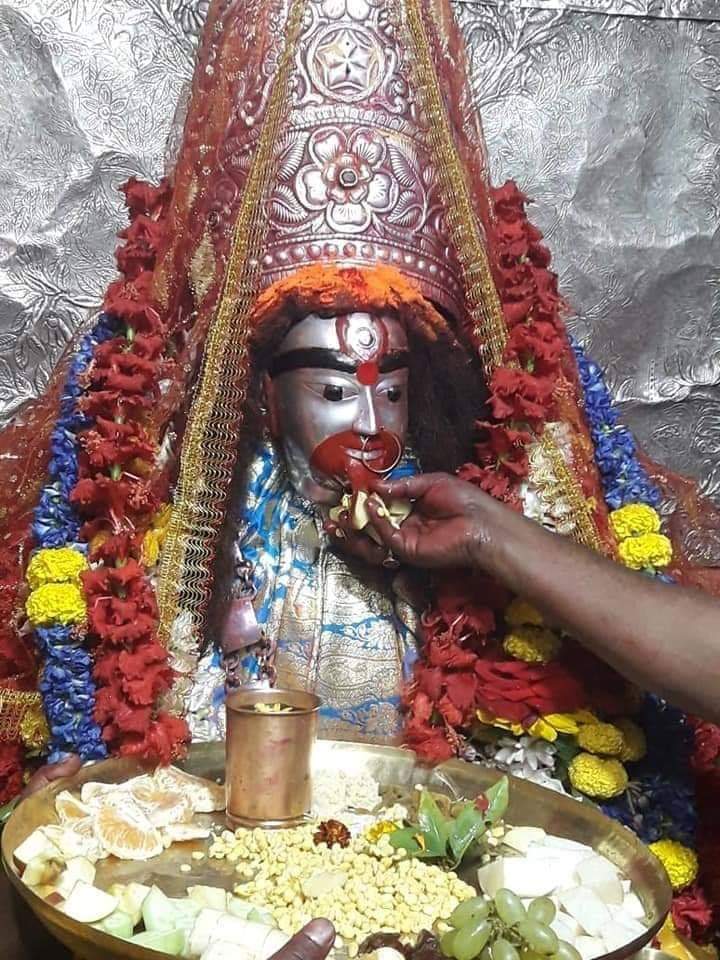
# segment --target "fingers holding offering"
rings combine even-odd
[[[345,512],[338,516],[337,520],[330,520],[326,522],[325,529],[336,552],[355,557],[373,566],[381,566],[386,556],[386,550],[379,544],[365,533],[354,529],[349,513]]]
[[[283,948],[273,955],[272,960],[325,960],[333,946],[335,939],[335,929],[328,920],[314,920],[288,942]]]
[[[71,754],[59,762],[45,765],[36,771],[27,784],[22,794],[23,799],[37,792],[56,780],[73,776],[81,769],[82,762],[79,756]]]

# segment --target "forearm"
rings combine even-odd
[[[477,549],[478,564],[519,595],[536,605],[551,623],[558,624],[630,680],[661,695],[678,706],[712,720],[720,721],[720,604],[698,592],[666,584],[632,572],[500,506],[490,511],[487,534]]]

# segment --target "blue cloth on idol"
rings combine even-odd
[[[265,443],[258,450],[250,469],[243,516],[240,525],[242,532],[239,544],[241,555],[253,565],[255,585],[261,598],[256,607],[257,622],[262,627],[266,626],[271,612],[284,601],[290,584],[300,579],[310,583],[311,588],[317,582],[318,572],[314,560],[302,555],[300,551],[286,549],[288,536],[302,522],[320,518],[315,505],[299,496],[292,488],[283,469],[279,467],[273,444]],[[322,633],[352,634],[361,641],[371,622],[369,618],[361,624],[323,623]],[[248,683],[258,678],[260,667],[255,650],[249,649],[240,665]],[[393,480],[417,474],[419,468],[413,456],[408,456],[390,473]],[[418,655],[415,642],[403,643],[407,651],[402,666],[404,679],[409,679]],[[386,620],[403,640],[407,640],[408,629],[398,616],[372,617]],[[336,719],[330,706],[324,706],[320,714],[330,720]],[[358,712],[370,712],[376,703],[357,704]],[[399,695],[392,698],[392,706],[399,710]],[[279,637],[279,650],[282,651],[282,637]]]

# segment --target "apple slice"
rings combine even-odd
[[[187,892],[190,899],[200,904],[200,906],[219,911],[226,911],[227,892],[223,888],[200,885],[188,886]]]
[[[63,860],[47,860],[42,857],[36,857],[28,862],[22,874],[22,882],[29,887],[33,888],[44,885],[46,886],[55,884],[62,872],[64,864]]]
[[[24,867],[32,860],[41,858],[47,861],[52,860],[61,861],[63,858],[60,850],[47,836],[42,828],[37,828],[14,850],[13,857],[20,869]]]
[[[132,882],[126,885],[124,884],[113,884],[109,889],[109,893],[118,898],[118,908],[130,916],[134,927],[138,925],[142,918],[142,908],[145,900],[151,889],[150,887],[136,882]]]
[[[83,857],[76,857],[67,861],[66,867],[61,875],[57,884],[58,891],[65,900],[69,897],[76,883],[81,880],[89,884],[93,884],[95,879],[96,870],[93,864],[87,859]]]
[[[98,923],[93,925],[94,928],[121,939],[128,940],[132,938],[135,925],[129,915],[120,909],[116,909],[115,911]]]
[[[60,909],[69,917],[77,921],[91,924],[99,922],[115,911],[118,905],[117,898],[80,879],[73,888],[71,894]]]
[[[188,944],[189,951],[189,955],[194,957],[202,955],[207,948],[213,938],[220,919],[227,914],[222,911],[215,910],[208,908],[203,908],[196,919],[191,932]]]
[[[134,944],[156,951],[174,956],[178,956],[183,952],[185,945],[185,934],[180,930],[167,930],[165,931],[146,931],[138,934],[130,938],[128,942]]]

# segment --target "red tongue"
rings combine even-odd
[[[348,458],[346,471],[353,493],[361,491],[368,492],[371,484],[375,476],[365,465],[362,461],[352,458]]]

